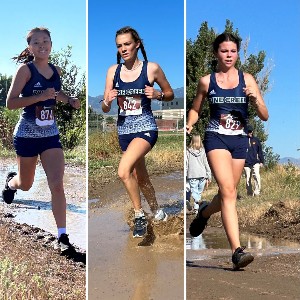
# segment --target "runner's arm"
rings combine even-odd
[[[109,112],[111,108],[111,104],[113,100],[117,98],[117,93],[119,92],[115,89],[113,89],[113,83],[114,75],[116,71],[117,67],[117,65],[114,65],[109,68],[107,72],[105,88],[104,94],[104,98],[101,101],[102,112],[107,113]]]
[[[200,79],[198,83],[196,96],[193,101],[193,105],[191,109],[189,110],[186,128],[188,134],[190,134],[192,130],[193,126],[198,120],[199,116],[201,113],[204,102],[205,99],[207,94],[209,83],[210,74],[206,76],[201,78]]]
[[[148,77],[150,82],[156,82],[159,86],[161,90],[160,92],[152,87],[148,86],[145,87],[145,93],[147,97],[151,99],[155,99],[165,101],[172,101],[174,98],[174,93],[162,69],[157,63],[149,62],[148,63]]]
[[[6,102],[7,104],[7,108],[12,110],[22,108],[33,104],[42,101],[49,99],[55,99],[55,92],[54,88],[50,88],[46,89],[43,93],[36,95],[25,97],[20,97],[20,93],[21,94],[24,87],[29,80],[31,76],[30,70],[27,65],[21,65],[18,70],[16,74],[13,79],[7,97]]]
[[[251,74],[245,73],[245,79],[246,87],[244,90],[247,96],[249,96],[250,100],[256,111],[259,118],[264,121],[267,121],[269,117],[268,110],[266,106],[263,98],[261,94],[258,86],[254,78]]]

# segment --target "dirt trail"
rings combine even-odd
[[[300,247],[292,252],[299,252],[297,253],[269,253],[262,250],[251,250],[255,257],[255,261],[243,270],[235,272],[232,271],[231,255],[228,244],[218,250],[212,249],[201,250],[195,251],[191,250],[187,250],[186,272],[187,276],[186,283],[186,300],[195,299],[229,299],[233,300],[238,299],[256,300],[263,299],[271,300],[282,299],[300,299]],[[270,239],[274,237],[285,238],[299,242],[299,232],[293,235],[294,230],[299,226],[296,222],[289,227],[279,224],[285,214],[285,209],[283,203],[279,203],[271,207],[269,211],[257,222],[256,226],[248,227],[248,232],[263,234]],[[186,225],[187,233],[192,217],[188,216]],[[244,227],[240,232],[246,232]],[[206,228],[207,231],[213,228]]]
[[[103,198],[97,202],[93,201],[89,214],[89,300],[98,299],[132,299],[136,300],[151,299],[184,299],[184,264],[183,215],[182,211],[183,205],[183,185],[180,173],[173,176],[158,176],[152,180],[158,197],[158,201],[170,215],[166,223],[152,224],[149,216],[148,235],[143,239],[133,239],[130,228],[132,224],[132,212],[128,197],[121,183],[115,183],[107,187],[107,193],[103,192]],[[112,189],[115,201],[109,200]],[[147,208],[145,202],[143,207]]]

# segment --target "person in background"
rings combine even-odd
[[[210,168],[208,164],[206,155],[201,139],[200,135],[193,135],[189,146],[186,152],[186,162],[187,178],[190,188],[191,194],[194,200],[194,210],[197,212],[199,208],[199,204],[201,200],[202,193],[204,189],[211,181],[211,172]]]
[[[261,187],[260,167],[262,167],[264,163],[264,159],[261,142],[258,138],[253,135],[253,127],[250,125],[248,125],[248,149],[244,169],[246,177],[246,184],[247,194],[252,196],[256,196],[260,195]],[[251,180],[252,174],[254,178],[254,189],[253,191]]]

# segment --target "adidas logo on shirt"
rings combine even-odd
[[[34,88],[39,88],[43,86],[39,83],[41,82],[37,82],[34,86]]]
[[[209,93],[209,95],[213,95],[217,93],[214,91],[214,89]]]
[[[118,81],[115,86],[115,87],[119,87]]]

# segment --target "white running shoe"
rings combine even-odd
[[[162,209],[158,209],[155,214],[154,219],[158,221],[166,221],[168,217],[168,216]]]

